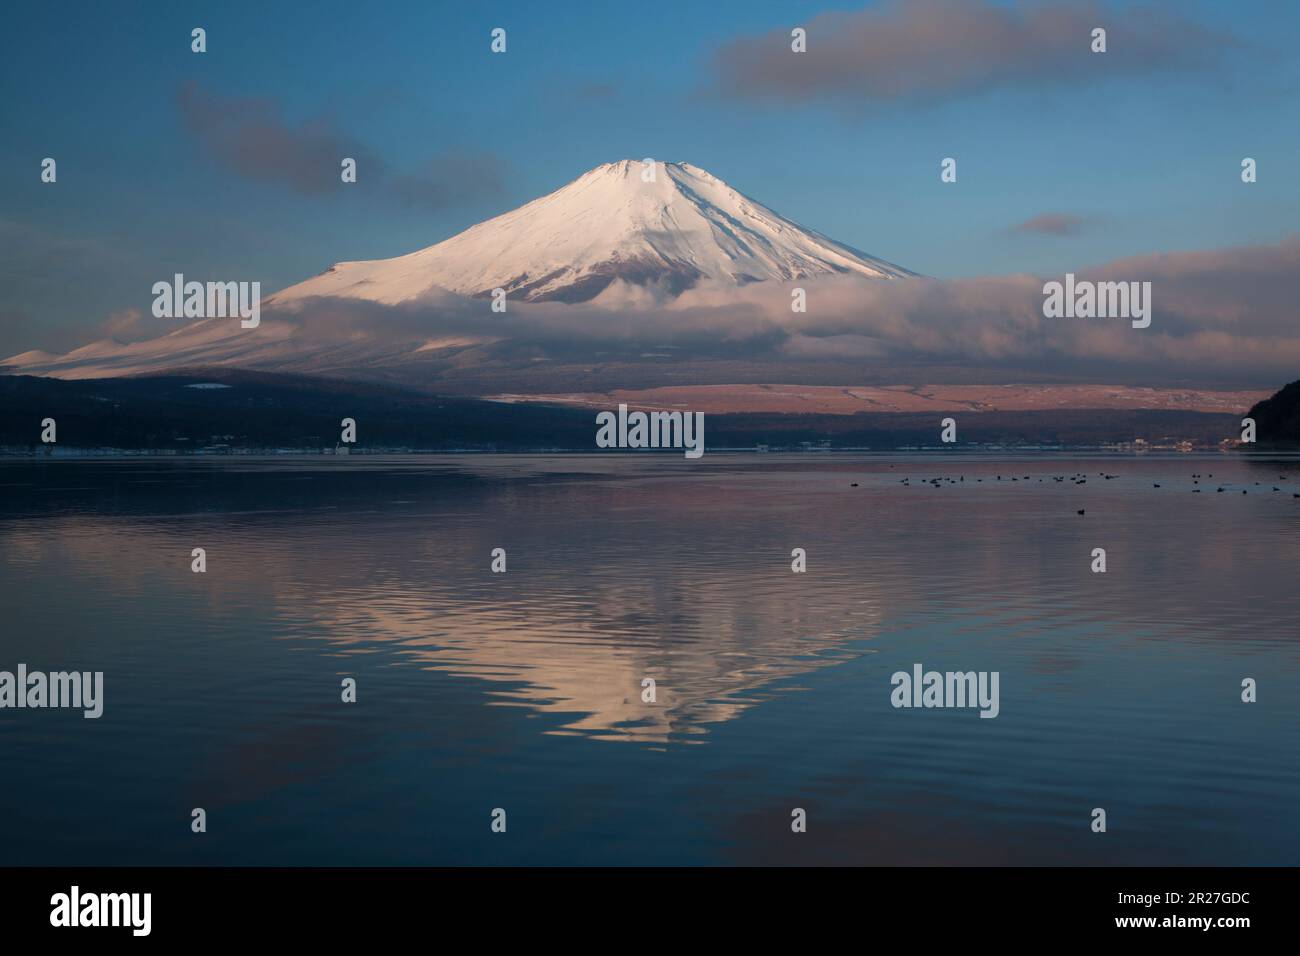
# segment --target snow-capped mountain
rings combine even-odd
[[[913,273],[804,228],[747,197],[699,167],[684,163],[654,163],[626,160],[599,166],[558,190],[424,249],[393,259],[338,263],[322,274],[276,294],[273,304],[311,296],[350,296],[394,305],[437,287],[469,296],[485,296],[500,287],[512,301],[587,301],[618,279],[634,285],[654,285],[673,295],[705,278],[739,285],[762,280],[793,280],[838,273],[854,273],[873,279],[901,278]]]
[[[97,341],[61,356],[35,350],[0,361],[0,372],[75,378],[103,377],[211,366],[344,375],[357,371],[385,375],[398,368],[426,383],[429,362],[502,338],[487,316],[454,332],[422,328],[417,318],[385,329],[368,319],[340,333],[337,314],[349,301],[394,306],[410,303],[438,311],[503,288],[510,302],[594,303],[607,312],[621,308],[625,300],[602,294],[612,285],[642,287],[661,302],[707,280],[732,288],[763,281],[789,281],[844,274],[866,280],[893,280],[914,274],[799,226],[691,164],[654,163],[626,160],[597,167],[560,189],[427,248],[397,258],[337,263],[325,272],[261,300],[263,319],[255,332],[228,318],[182,319],[171,333],[139,342]]]

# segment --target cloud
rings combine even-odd
[[[134,306],[111,313],[98,327],[98,332],[104,336],[125,343],[144,341],[166,335],[175,330],[176,324],[175,319],[162,319],[154,317],[151,312],[146,312]]]
[[[144,318],[142,310],[135,308],[128,308],[111,314],[99,325],[99,331],[105,335],[122,340],[133,332],[138,329]]]
[[[615,84],[607,82],[593,82],[582,83],[575,89],[573,94],[577,99],[587,101],[611,99],[617,95],[618,89]]]
[[[880,5],[855,12],[825,12],[806,22],[807,52],[793,53],[789,27],[732,40],[713,52],[710,64],[714,91],[728,97],[786,103],[830,102],[858,110],[871,103],[939,101],[1000,88],[1039,89],[1046,85],[1077,84],[1125,74],[1135,75],[1207,69],[1237,42],[1230,34],[1205,28],[1172,9],[1161,6],[1111,8],[1097,2],[994,3],[989,0],[888,0]],[[1107,30],[1108,52],[1094,55],[1090,49],[1092,29],[1099,26]]]
[[[455,150],[451,150],[429,161],[416,174],[393,177],[391,187],[396,196],[407,205],[418,205],[433,209],[445,208],[459,203],[492,198],[505,194],[506,167],[502,160],[493,154]]]
[[[438,291],[396,307],[348,299],[307,299],[263,313],[294,324],[313,341],[373,342],[377,351],[403,340],[413,345],[441,338],[509,343],[511,349],[557,360],[633,357],[646,349],[672,348],[693,359],[818,360],[863,360],[1080,372],[1130,372],[1141,382],[1154,375],[1167,382],[1228,373],[1262,379],[1293,377],[1300,358],[1300,236],[1272,245],[1142,256],[1074,270],[1078,280],[1152,282],[1152,327],[1135,330],[1125,319],[1048,319],[1043,316],[1043,282],[1063,277],[1018,275],[952,280],[921,278],[887,281],[838,276],[787,283],[754,283],[740,288],[705,282],[670,300],[630,288],[586,303],[511,303],[506,314],[489,312],[487,302]],[[791,312],[791,290],[796,284],[807,289],[807,312]]]
[[[615,284],[589,303],[509,302],[506,313],[491,312],[489,301],[437,289],[395,306],[338,296],[263,302],[261,326],[253,336],[222,318],[168,326],[169,337],[96,352],[95,362],[106,369],[191,365],[228,364],[275,371],[370,375],[435,389],[444,374],[495,382],[523,375],[535,384],[549,374],[544,391],[571,390],[575,368],[633,380],[680,378],[705,363],[717,363],[711,377],[729,381],[791,382],[815,373],[819,362],[840,383],[847,363],[868,377],[923,368],[1001,376],[1006,382],[1057,377],[1079,381],[1264,387],[1293,379],[1300,364],[1300,235],[1274,244],[1138,256],[1071,270],[1079,281],[1151,282],[1151,326],[1136,330],[1126,318],[1045,318],[1043,284],[1064,276],[1007,275],[947,280],[922,277],[883,281],[843,275],[740,286],[706,281],[674,297],[661,290]],[[148,318],[128,311],[111,317],[105,332],[134,339],[148,329]],[[806,291],[807,312],[791,312],[791,291],[798,286]]]
[[[1014,234],[1034,234],[1058,236],[1070,236],[1079,234],[1088,222],[1087,218],[1067,213],[1043,213],[1010,227],[1008,231]]]
[[[333,192],[340,184],[340,161],[349,156],[368,167],[376,158],[358,141],[339,132],[328,120],[318,119],[293,127],[280,118],[278,106],[270,98],[226,97],[207,92],[192,81],[180,89],[177,103],[185,124],[216,162],[246,178],[285,186],[302,195],[317,196]]]
[[[192,81],[181,88],[176,99],[184,124],[216,163],[247,179],[285,187],[304,197],[320,197],[335,194],[343,187],[340,162],[347,157],[357,161],[358,181],[375,182],[386,196],[404,204],[439,209],[504,193],[504,166],[497,156],[452,149],[435,157],[413,173],[393,172],[372,148],[341,130],[329,119],[316,118],[295,126],[282,119],[277,103],[267,98],[222,96],[204,90]]]

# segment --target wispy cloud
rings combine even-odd
[[[112,313],[97,327],[100,335],[125,343],[144,341],[166,335],[176,330],[175,320],[156,318],[150,313],[134,307],[129,307]]]
[[[351,156],[368,166],[378,160],[361,142],[340,132],[330,120],[317,119],[295,126],[282,119],[278,105],[270,98],[227,97],[207,92],[191,81],[179,90],[177,101],[184,124],[217,163],[246,178],[287,187],[305,196],[329,194],[341,185],[339,171],[342,158]]]
[[[994,3],[989,0],[891,0],[856,12],[827,12],[806,21],[807,52],[792,53],[789,27],[732,40],[712,53],[713,90],[729,97],[791,103],[830,102],[852,109],[886,102],[943,100],[1000,88],[1038,89],[1051,84],[1076,84],[1114,77],[1207,69],[1237,42],[1231,34],[1203,27],[1172,6],[1110,7],[1098,2]],[[1107,53],[1091,53],[1091,31],[1098,26],[1107,30]]]
[[[411,173],[393,170],[372,147],[339,129],[334,121],[320,117],[295,125],[285,120],[277,103],[269,98],[224,96],[207,91],[192,82],[181,88],[176,99],[184,124],[215,163],[247,179],[284,187],[304,197],[320,197],[335,194],[344,187],[340,173],[344,157],[357,161],[359,181],[375,182],[383,194],[401,203],[439,209],[504,194],[505,165],[497,155],[452,148],[436,156]]]
[[[1088,218],[1068,213],[1043,213],[1009,227],[1008,231],[1013,234],[1034,234],[1056,236],[1071,236],[1079,234],[1089,222]]]
[[[573,92],[575,97],[583,101],[602,100],[607,100],[616,96],[619,88],[612,82],[586,82],[578,86]]]
[[[417,205],[432,209],[449,207],[461,202],[468,202],[500,196],[505,193],[506,165],[497,155],[453,149],[435,157],[414,173],[392,177],[390,188],[399,199],[408,205]]]

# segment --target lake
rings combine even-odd
[[[0,708],[0,864],[440,865],[445,864],[881,864],[1282,865],[1300,862],[1300,496],[1300,461],[1232,456],[709,454],[693,462],[676,453],[579,456],[243,457],[0,461],[0,671],[103,671],[102,717],[71,709]],[[893,673],[925,670],[998,673],[1000,702],[993,720],[970,707],[898,708],[891,703]],[[191,809],[206,810],[206,833],[191,832]],[[1093,808],[1106,810],[1106,833],[1093,832]],[[794,809],[805,811],[807,832],[791,832]],[[356,702],[342,701],[343,679],[355,679]],[[204,548],[205,572],[192,572],[193,548]],[[1256,682],[1257,701],[1242,702],[1244,679]],[[806,572],[792,572],[794,548],[806,553]],[[506,832],[492,831],[495,809],[505,810]],[[493,549],[504,549],[505,572],[493,572]]]

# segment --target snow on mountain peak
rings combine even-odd
[[[484,296],[501,287],[511,300],[580,302],[592,299],[616,280],[676,294],[704,279],[739,285],[763,280],[792,280],[837,273],[854,273],[873,279],[901,278],[913,273],[803,228],[744,195],[701,168],[685,163],[654,163],[626,159],[596,167],[556,191],[468,229],[436,245],[393,259],[338,263],[324,273],[276,294],[271,303],[283,303],[311,296],[343,296],[394,304],[438,288],[469,296]]]

